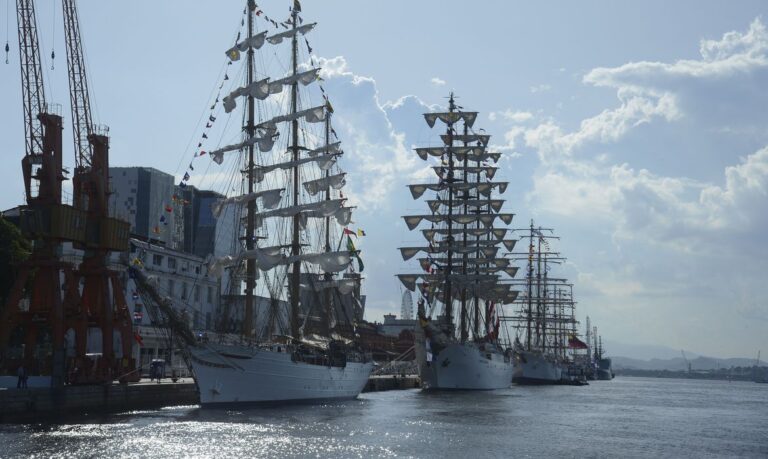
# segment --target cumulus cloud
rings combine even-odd
[[[438,77],[434,77],[429,81],[435,86],[444,86],[446,83],[446,81]]]
[[[759,18],[742,31],[727,32],[718,39],[703,39],[699,44],[699,58],[664,62],[630,62],[614,67],[589,70],[582,80],[586,87],[612,88],[618,102],[581,119],[565,121],[539,114],[526,124],[514,124],[504,136],[514,147],[536,153],[539,160],[525,201],[545,223],[565,222],[571,228],[588,228],[594,235],[578,240],[582,266],[570,266],[588,303],[599,306],[601,316],[617,322],[631,320],[645,328],[636,332],[641,335],[669,334],[707,346],[686,330],[672,330],[686,321],[695,320],[697,333],[722,333],[743,328],[746,320],[762,320],[755,306],[768,301],[768,293],[756,286],[768,268],[768,247],[763,240],[768,228],[768,134],[766,130],[768,97],[768,32]],[[756,336],[744,336],[741,346],[754,345]],[[729,285],[727,293],[713,286]],[[660,322],[670,330],[661,330]]]

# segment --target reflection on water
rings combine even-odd
[[[417,390],[363,394],[359,400],[310,406],[294,406],[240,410],[206,409],[190,406],[73,419],[64,424],[0,425],[0,456],[58,455],[80,457],[84,456],[301,457],[465,457],[469,455],[480,457],[581,457],[600,456],[623,457],[671,456],[682,457],[727,456],[768,457],[768,385],[708,381],[625,378],[607,382],[595,382],[587,387],[520,387],[490,392],[423,393]]]

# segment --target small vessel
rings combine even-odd
[[[596,376],[598,380],[612,380],[615,376],[612,369],[612,360],[609,358],[604,356],[604,350],[602,344],[602,340],[601,336],[598,336],[595,351],[595,361],[597,365],[597,369]]]
[[[343,152],[331,124],[333,109],[323,88],[315,105],[311,101],[312,94],[299,86],[320,85],[319,71],[310,56],[311,68],[300,70],[299,38],[309,46],[306,35],[317,23],[304,23],[299,2],[295,0],[289,19],[282,23],[285,30],[255,32],[255,18],[262,13],[252,0],[247,2],[247,32],[226,53],[231,64],[239,63],[241,54],[245,54],[242,86],[238,85],[221,101],[225,112],[230,113],[245,99],[243,118],[233,117],[231,122],[244,121],[238,142],[207,153],[213,161],[231,171],[234,184],[239,176],[243,191],[214,203],[214,214],[234,215],[234,252],[211,260],[208,273],[224,275],[234,298],[244,291],[241,334],[210,334],[190,348],[190,360],[203,406],[254,403],[307,402],[355,398],[363,390],[374,365],[356,343],[354,323],[342,324],[340,297],[360,305],[360,273],[351,273],[356,258],[362,272],[362,262],[346,227],[350,223],[352,211],[342,193],[346,175],[335,164]],[[264,46],[267,58],[274,61],[287,50],[288,59],[276,67],[289,70],[275,78],[256,78],[255,53]],[[268,303],[268,319],[258,321],[254,316],[255,300]],[[340,250],[346,234],[345,250]]]
[[[517,269],[499,252],[502,246],[511,251],[516,241],[505,239],[508,229],[497,224],[510,224],[514,214],[501,212],[504,200],[493,197],[493,192],[504,193],[508,183],[492,181],[498,167],[488,164],[499,160],[500,154],[486,151],[490,136],[472,129],[478,113],[465,111],[457,105],[451,92],[447,112],[424,114],[426,122],[433,128],[438,120],[446,125],[445,134],[441,135],[443,146],[416,148],[416,152],[423,161],[437,160],[432,167],[438,179],[437,183],[415,184],[409,186],[413,199],[420,199],[428,189],[435,192],[434,198],[426,200],[430,212],[426,214],[403,216],[409,230],[414,230],[423,222],[431,223],[429,227],[420,230],[427,244],[414,247],[400,247],[401,255],[406,262],[421,252],[425,256],[419,259],[421,272],[397,275],[407,290],[418,291],[417,312],[419,323],[415,335],[415,351],[422,387],[427,390],[486,390],[506,388],[511,385],[513,362],[511,352],[503,349],[499,341],[501,307],[514,301],[517,294],[506,280],[515,276]]]

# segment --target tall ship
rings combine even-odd
[[[300,68],[305,42],[308,55],[311,51],[306,36],[317,24],[303,21],[299,1],[294,1],[289,18],[274,29],[256,32],[255,20],[264,13],[250,0],[242,24],[247,30],[226,53],[230,70],[243,63],[243,83],[220,100],[227,114],[243,106],[242,127],[235,143],[207,152],[213,162],[231,171],[242,183],[242,191],[214,203],[214,215],[234,220],[233,252],[211,259],[208,272],[220,275],[235,299],[242,295],[242,309],[240,333],[208,334],[191,347],[189,358],[203,406],[239,403],[276,403],[347,399],[356,398],[365,386],[374,365],[356,343],[354,324],[344,320],[343,302],[360,303],[360,273],[351,273],[356,259],[362,271],[362,262],[346,227],[351,222],[352,210],[342,194],[346,174],[336,164],[343,151],[331,123],[333,109],[311,55],[304,57],[313,65]],[[274,65],[282,73],[268,78],[267,63],[286,55],[287,60]],[[253,314],[258,299],[257,313],[265,311],[257,321]],[[260,307],[266,298],[268,303],[266,309]]]
[[[522,294],[517,298],[515,315],[506,318],[513,326],[515,330],[514,347],[516,366],[513,382],[520,384],[560,384],[568,379],[568,359],[569,335],[573,334],[572,327],[575,323],[573,311],[572,285],[566,279],[550,276],[549,272],[552,266],[563,262],[564,258],[558,253],[551,250],[549,241],[556,238],[551,228],[536,227],[531,220],[529,227],[515,229],[528,244],[528,251],[511,255],[515,259],[527,259],[527,270],[525,279],[520,283]]]
[[[437,182],[408,185],[414,199],[423,198],[428,190],[435,194],[427,200],[428,213],[403,217],[409,230],[416,230],[424,221],[430,225],[419,230],[427,243],[419,246],[399,248],[406,262],[419,254],[419,272],[397,275],[408,291],[418,291],[417,312],[419,324],[415,334],[415,352],[422,387],[427,390],[485,390],[506,388],[511,385],[513,362],[511,352],[505,351],[500,344],[500,319],[502,306],[513,302],[517,294],[507,280],[514,277],[517,271],[499,251],[504,247],[511,251],[516,241],[505,239],[514,214],[502,212],[504,200],[493,196],[505,192],[508,183],[493,181],[497,168],[489,163],[498,161],[500,154],[487,151],[490,136],[472,129],[478,113],[465,111],[457,105],[452,93],[449,98],[448,111],[423,114],[430,129],[439,121],[445,125],[445,133],[440,136],[443,146],[416,148],[417,155],[423,160],[431,162]]]

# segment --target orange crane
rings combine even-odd
[[[48,378],[53,388],[66,383],[101,383],[133,374],[131,322],[117,273],[108,268],[109,251],[123,251],[128,249],[129,224],[108,217],[108,138],[94,129],[90,117],[87,86],[76,8],[73,0],[64,0],[65,22],[76,153],[76,166],[73,179],[74,206],[62,203],[62,181],[66,179],[62,161],[62,117],[53,106],[46,104],[43,87],[43,76],[39,50],[34,0],[17,0],[17,9],[26,149],[22,164],[27,204],[21,207],[20,225],[25,236],[33,241],[33,251],[29,259],[18,267],[18,275],[0,319],[0,373],[14,375],[20,366],[33,378],[33,384],[43,385]],[[83,251],[83,260],[78,269],[61,260],[59,253],[64,241]],[[99,356],[86,355],[89,331],[94,329],[101,333],[101,352]]]
[[[62,182],[65,178],[62,163],[62,118],[55,108],[46,104],[35,12],[34,0],[17,0],[17,11],[25,139],[25,151],[21,162],[25,189],[26,205],[21,207],[21,228],[26,237],[33,241],[33,251],[29,259],[18,267],[18,275],[9,295],[0,322],[0,372],[14,375],[20,366],[32,379],[32,384],[43,385],[48,377],[52,386],[59,386],[64,383],[66,358],[65,319],[79,308],[79,291],[72,265],[61,261],[59,255],[60,243],[79,239],[84,228],[74,208],[62,204]]]
[[[73,178],[73,203],[75,208],[86,213],[87,239],[75,246],[84,251],[83,260],[77,272],[83,286],[81,294],[82,308],[85,320],[78,323],[81,333],[87,328],[101,330],[101,354],[92,373],[76,376],[83,382],[109,381],[133,372],[132,345],[134,339],[129,311],[124,296],[124,290],[118,272],[109,268],[109,255],[111,251],[124,251],[128,249],[129,224],[109,217],[108,201],[109,195],[109,141],[107,128],[97,128],[92,121],[89,92],[76,0],[62,0],[63,12],[76,166]],[[78,340],[77,354],[81,356],[85,354],[85,340]]]

